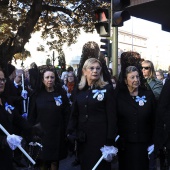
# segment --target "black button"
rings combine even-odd
[[[88,115],[85,115],[86,118],[88,118]]]

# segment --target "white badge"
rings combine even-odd
[[[57,106],[60,106],[62,104],[60,102],[56,100],[57,101],[55,101]]]
[[[97,99],[98,101],[102,101],[104,97],[104,95],[100,93],[99,95],[98,93]]]
[[[143,106],[144,104],[143,100],[140,100],[139,102],[139,106]]]

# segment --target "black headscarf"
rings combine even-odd
[[[134,66],[138,69],[140,78],[140,84],[141,82],[140,86],[143,88],[147,88],[147,83],[143,75],[141,68],[141,61],[142,63],[143,59],[141,59],[141,57],[139,53],[131,51],[127,51],[129,52],[123,52],[121,55],[121,71],[119,75],[118,84],[119,87],[124,87],[126,86],[124,80],[126,77],[125,72],[126,74],[126,68],[129,66]]]
[[[82,54],[80,60],[79,66],[77,74],[77,83],[79,83],[81,79],[82,73],[82,69],[84,64],[86,60],[90,58],[94,58],[99,59],[102,65],[102,68],[104,80],[105,81],[109,82],[109,84],[112,84],[110,77],[110,75],[108,71],[104,57],[104,56],[101,52],[100,54],[100,49],[98,44],[97,43],[93,41],[88,41],[90,42],[85,43],[82,50]]]

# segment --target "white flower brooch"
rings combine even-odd
[[[91,92],[96,94],[93,95],[93,98],[96,98],[96,96],[98,101],[102,101],[104,98],[104,94],[106,91],[106,89],[102,90],[96,90],[98,89],[94,90]]]
[[[61,96],[57,96],[59,97],[54,97],[54,99],[56,103],[57,106],[60,106],[62,103],[61,97],[62,98]]]
[[[143,106],[145,102],[146,104],[147,100],[145,100],[146,98],[146,96],[141,96],[143,97],[136,96],[136,100],[135,101],[139,103],[139,106]]]

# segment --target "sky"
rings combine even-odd
[[[165,31],[162,31],[161,25],[156,23],[151,22],[149,21],[134,17],[131,17],[131,19],[125,22],[123,27],[120,27],[121,30],[132,32],[135,34],[142,35],[146,37],[147,37],[147,58],[145,59],[151,60],[152,62],[156,62],[154,61],[157,60],[156,63],[158,63],[158,68],[165,70],[167,70],[169,65],[170,65],[170,33]]]
[[[160,45],[160,39],[162,44],[166,43],[165,44],[169,43],[170,45],[170,33],[165,31],[162,31],[161,26],[161,25],[156,23],[145,20],[139,18],[133,17],[131,17],[131,19],[125,22],[123,27],[119,27],[122,29],[131,32],[148,37],[154,42],[157,43],[157,41]]]
[[[147,59],[152,60],[154,60],[155,56],[156,55],[161,68],[163,69],[167,69],[167,68],[170,64],[170,58],[169,60],[170,52],[170,33],[161,30],[161,25],[156,23],[133,17],[131,17],[131,19],[125,22],[124,21],[124,26],[120,27],[120,29],[126,31],[131,32],[135,34],[142,35],[148,39],[147,50],[148,48],[147,55],[148,53]],[[32,58],[28,58],[25,62],[24,60],[24,66],[27,67],[34,61],[35,62],[39,65],[44,65],[47,58],[52,56],[53,51],[39,52],[37,52],[37,48],[38,44],[42,43],[46,43],[40,39],[40,33],[35,34],[37,35],[32,35],[32,37],[29,42],[29,43],[26,44],[25,48],[31,52],[31,54]],[[100,38],[98,34],[85,34],[83,33],[78,39],[78,40],[77,44],[74,44],[70,47],[64,47],[65,49],[65,55],[68,56],[66,60],[68,64],[72,58],[73,60],[75,56],[80,56],[81,54],[82,48],[84,44],[88,41],[95,41],[100,44]],[[16,66],[20,69],[20,63],[22,62],[18,61]],[[157,51],[155,51],[155,47],[157,47]],[[57,53],[55,53],[55,56],[57,56]]]

